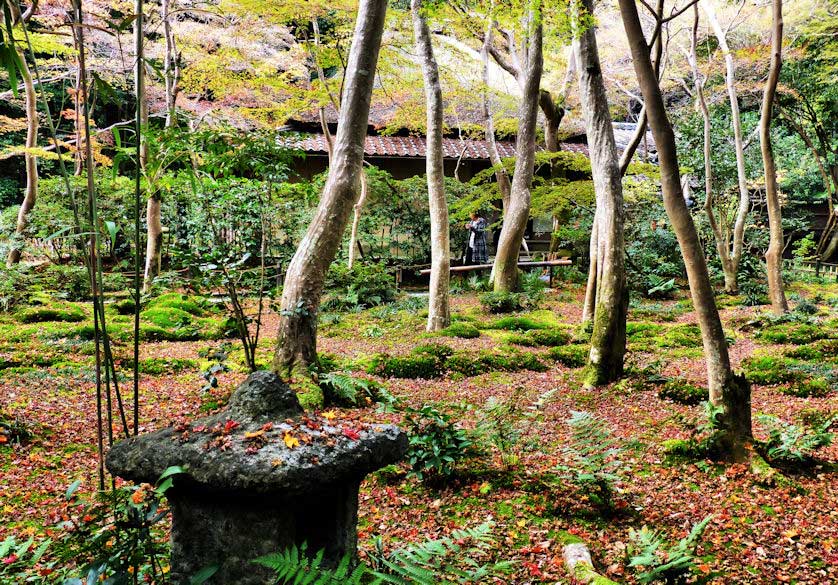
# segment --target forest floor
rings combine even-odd
[[[519,345],[527,335],[510,329],[538,326],[543,330],[571,332],[580,318],[583,290],[570,286],[548,292],[538,311],[518,315],[528,320],[503,323],[482,309],[474,293],[453,297],[453,314],[481,332],[472,339],[425,334],[423,310],[396,307],[335,315],[321,330],[319,349],[362,377],[374,354],[407,355],[419,344],[444,343],[457,352],[536,353],[547,367],[544,371],[486,371],[470,376],[449,373],[434,379],[380,379],[390,393],[414,407],[432,403],[469,429],[476,426],[490,397],[513,404],[520,439],[503,454],[487,443],[487,456],[462,463],[453,477],[428,483],[389,470],[369,476],[361,488],[359,543],[363,557],[373,550],[372,538],[380,535],[386,548],[446,535],[453,529],[493,521],[492,557],[516,561],[511,573],[498,583],[569,583],[562,561],[562,535],[567,532],[586,540],[599,570],[618,582],[636,583],[636,573],[628,565],[629,531],[645,526],[662,531],[672,542],[686,535],[694,524],[713,514],[698,547],[697,576],[716,583],[838,583],[838,482],[832,469],[838,458],[836,445],[818,451],[821,462],[768,485],[744,466],[674,458],[664,453],[666,440],[690,438],[692,428],[704,420],[703,405],[686,406],[659,397],[663,380],[674,379],[704,386],[705,371],[700,340],[689,300],[645,301],[630,307],[626,381],[594,390],[583,389],[578,359],[585,345],[566,343],[557,348]],[[66,487],[79,479],[84,493],[96,488],[96,422],[91,347],[74,322],[21,324],[8,316],[0,318],[0,412],[23,420],[35,434],[29,442],[0,444],[0,542],[8,534],[59,537]],[[766,317],[768,307],[743,307],[726,298],[719,299],[733,363],[764,382],[752,386],[753,412],[774,415],[793,424],[816,423],[838,413],[838,285],[794,284],[793,304],[805,305],[784,323]],[[222,341],[146,341],[142,347],[140,431],[153,430],[217,408],[244,375],[235,346],[229,358],[230,372],[219,374],[219,388],[202,392],[206,350]],[[587,411],[604,418],[622,446],[616,512],[603,514],[576,487],[558,477],[556,466],[567,462],[571,411]],[[370,408],[336,410],[338,419],[401,422],[402,414]],[[269,364],[277,317],[268,313],[259,358]],[[130,356],[130,345],[123,340],[116,345],[117,356]],[[755,418],[756,438],[766,438],[766,426]]]

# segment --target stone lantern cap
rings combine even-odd
[[[360,479],[370,472],[400,460],[407,449],[407,436],[395,426],[341,421],[333,416],[304,413],[293,390],[272,372],[260,371],[250,375],[231,397],[228,408],[218,414],[122,441],[114,445],[107,457],[107,468],[115,475],[137,482],[154,483],[167,468],[180,465],[186,472],[176,480],[176,487],[211,493],[281,494],[288,496],[304,495],[322,487]]]

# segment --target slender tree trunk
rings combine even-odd
[[[38,177],[37,158],[34,153],[28,150],[37,147],[37,137],[39,124],[37,108],[37,99],[32,77],[24,55],[19,52],[20,63],[22,64],[21,73],[25,94],[25,103],[27,126],[25,162],[27,180],[25,194],[18,214],[15,235],[16,240],[7,257],[7,266],[11,267],[20,262],[24,234],[27,227],[29,214],[35,205],[38,192]]]
[[[734,132],[734,144],[736,157],[738,185],[740,197],[733,232],[732,251],[727,255],[729,259],[725,271],[725,291],[732,294],[738,294],[738,272],[744,245],[744,236],[747,216],[750,209],[750,198],[747,182],[747,175],[745,165],[744,146],[735,75],[735,66],[732,54],[726,40],[726,35],[718,20],[711,0],[701,0],[701,4],[707,16],[724,56],[726,71],[725,76],[731,110],[731,119]]]
[[[595,211],[591,231],[589,246],[589,269],[581,323],[584,329],[588,330],[594,318],[599,265],[598,260],[598,253],[599,249],[598,240],[598,224],[597,215]]]
[[[512,291],[517,289],[519,283],[517,261],[530,211],[530,187],[534,169],[535,147],[535,137],[540,90],[539,89],[543,66],[541,17],[533,2],[530,6],[527,18],[528,36],[526,40],[526,57],[522,99],[519,111],[519,122],[516,146],[516,162],[512,183],[510,204],[505,213],[493,270],[494,284],[494,291]]]
[[[172,127],[176,121],[176,101],[179,90],[178,84],[179,76],[178,55],[174,32],[171,22],[172,16],[170,10],[174,0],[161,0],[161,16],[163,25],[166,47],[164,59],[164,74],[166,105],[166,112],[165,127]]]
[[[769,223],[770,239],[766,256],[769,293],[773,311],[779,315],[788,311],[788,305],[785,297],[782,273],[783,232],[782,223],[782,214],[777,183],[776,170],[770,134],[773,104],[782,64],[783,12],[782,0],[773,0],[773,24],[772,47],[769,75],[765,86],[760,123],[760,141],[765,174],[766,196]]]
[[[317,364],[316,343],[317,314],[326,273],[337,252],[358,193],[363,161],[363,148],[367,127],[371,96],[385,19],[387,0],[361,0],[347,67],[347,78],[344,86],[333,161],[317,210],[289,265],[284,284],[277,345],[273,368],[284,379],[292,379],[295,372],[305,376],[309,365]]]
[[[489,50],[492,44],[494,25],[490,18],[488,23],[481,52],[483,84],[484,84],[482,99],[483,115],[485,122],[485,131],[491,164],[496,168],[495,175],[501,197],[503,209],[508,209],[511,190],[511,182],[502,162],[497,145],[495,134],[494,122],[489,100],[489,69],[488,64]]]
[[[691,35],[691,45],[688,60],[692,71],[696,98],[703,121],[703,151],[705,171],[705,202],[704,206],[708,221],[714,236],[724,275],[726,291],[735,291],[737,287],[737,268],[732,259],[730,253],[729,238],[725,236],[717,219],[714,208],[713,179],[711,151],[711,122],[709,110],[703,91],[704,83],[701,79],[697,58],[697,35],[699,23],[699,16],[698,5],[694,4],[694,20]]]
[[[426,168],[431,226],[431,267],[427,331],[438,331],[450,325],[449,291],[450,261],[449,226],[448,211],[444,185],[443,150],[442,146],[443,132],[443,102],[437,62],[434,55],[429,28],[423,13],[423,0],[412,0],[411,5],[415,40],[420,58],[424,80],[427,116],[426,143]]]
[[[634,0],[618,0],[636,74],[645,102],[649,122],[658,149],[664,204],[670,222],[676,234],[687,271],[694,308],[701,331],[707,368],[709,395],[712,403],[723,408],[722,423],[724,430],[722,434],[722,447],[732,459],[746,459],[748,445],[752,439],[751,424],[750,387],[743,377],[734,375],[731,369],[726,339],[719,316],[701,245],[682,193],[674,132],[666,112],[658,80],[653,68]]]
[[[615,381],[622,376],[626,341],[626,318],[628,305],[624,253],[624,212],[621,179],[611,117],[598,52],[595,29],[592,25],[580,32],[578,24],[581,10],[577,9],[573,20],[575,32],[574,50],[579,67],[579,81],[580,101],[584,115],[596,198],[597,254],[598,263],[595,310],[588,366],[584,383],[589,386],[597,386]],[[593,0],[581,0],[579,4],[586,14],[593,15]]]
[[[355,261],[357,257],[358,235],[362,213],[368,194],[368,186],[365,173],[362,168],[360,181],[361,185],[360,194],[357,201],[353,206],[353,215],[348,246],[348,260],[347,264],[350,269],[354,266]]]

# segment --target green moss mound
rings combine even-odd
[[[801,398],[824,397],[831,393],[833,387],[827,379],[821,377],[817,377],[793,383],[781,389],[782,394],[794,396]]]
[[[838,357],[838,339],[824,339],[805,345],[800,345],[786,352],[785,355],[792,358],[800,359],[810,361],[820,361],[833,359]]]
[[[755,338],[766,343],[777,344],[782,344],[805,345],[830,336],[830,332],[828,328],[809,324],[780,323],[768,326],[756,333]]]
[[[202,316],[212,309],[212,305],[205,299],[201,297],[191,296],[173,292],[161,295],[151,300],[147,305],[147,309],[164,308],[169,308],[178,310],[194,316]]]
[[[626,332],[628,343],[651,339],[661,335],[665,328],[664,326],[656,323],[647,322],[629,321],[626,325]]]
[[[773,385],[792,381],[798,379],[798,374],[791,368],[799,362],[780,356],[775,356],[763,355],[750,357],[743,361],[742,365],[746,377],[750,382],[761,385]]]
[[[464,322],[453,322],[450,326],[442,330],[441,334],[445,336],[469,339],[480,337],[480,332],[478,328],[470,323]]]
[[[707,390],[698,386],[689,383],[682,379],[677,378],[668,381],[659,389],[658,394],[659,398],[667,400],[684,405],[697,405],[708,399],[708,394]]]
[[[501,330],[523,332],[532,330],[545,329],[549,326],[530,317],[517,316],[513,317],[511,316],[496,320],[488,326],[488,328]]]
[[[549,358],[569,368],[576,368],[586,366],[590,349],[585,345],[566,345],[563,346],[551,348],[547,354]]]
[[[548,329],[535,329],[528,331],[524,334],[518,334],[510,337],[509,342],[518,345],[529,347],[536,347],[540,346],[547,347],[553,347],[565,345],[572,342],[572,335],[568,332],[564,330],[556,328]]]
[[[513,352],[502,354],[486,351],[480,351],[475,354],[467,352],[458,352],[449,358],[446,365],[450,371],[467,377],[474,376],[490,372],[513,372],[525,370],[534,371],[547,371],[547,366],[532,353],[520,352]]]
[[[661,348],[692,347],[696,347],[701,346],[702,342],[700,328],[696,325],[691,325],[686,324],[682,325],[677,325],[667,328],[665,332],[655,337],[655,344]]]
[[[445,372],[444,361],[432,355],[388,356],[390,355],[382,354],[374,357],[367,369],[368,373],[388,378],[429,379],[441,377]]]
[[[38,306],[25,309],[18,312],[16,316],[18,321],[22,323],[61,322],[71,322],[71,323],[83,321],[86,317],[86,313],[80,306],[66,302],[54,302],[48,305]]]

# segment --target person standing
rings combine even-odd
[[[464,227],[470,231],[466,255],[466,265],[480,264],[484,264],[488,262],[486,238],[485,232],[488,225],[487,220],[479,215],[476,211],[470,214],[471,219]]]

